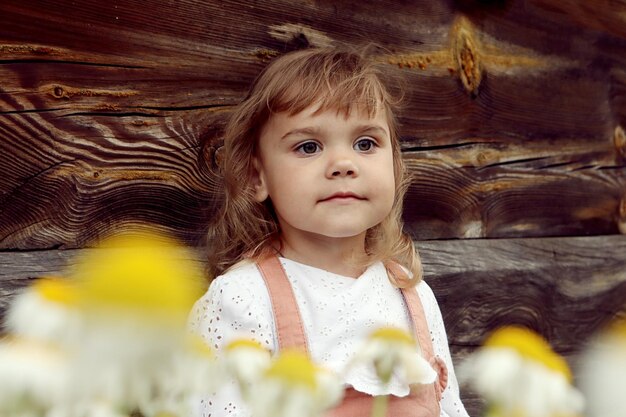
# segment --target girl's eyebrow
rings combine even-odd
[[[311,135],[315,136],[319,134],[321,130],[319,127],[306,127],[302,128],[297,128],[290,131],[285,134],[281,137],[281,141],[282,140],[290,136],[299,135]]]
[[[377,133],[380,135],[389,135],[388,131],[381,126],[376,124],[372,125],[366,125],[358,126],[355,130],[356,132],[363,133]]]
[[[298,128],[291,130],[282,136],[281,141],[290,136],[304,135],[305,136],[316,136],[320,134],[322,129],[319,127],[306,127],[302,128]],[[388,131],[381,126],[376,124],[371,124],[357,126],[354,130],[354,132],[358,132],[358,134],[363,134],[367,133],[383,135],[389,136]]]

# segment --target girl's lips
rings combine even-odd
[[[335,193],[319,201],[323,202],[334,200],[362,200],[366,199],[357,194],[349,192],[338,192],[340,193]]]

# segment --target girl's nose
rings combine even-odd
[[[354,162],[349,158],[342,158],[338,159],[331,163],[326,174],[330,177],[343,177],[350,176],[354,177],[358,175],[358,168]]]

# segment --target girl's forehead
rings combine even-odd
[[[348,109],[334,108],[325,108],[318,103],[306,107],[301,111],[293,114],[285,111],[271,114],[269,118],[263,127],[261,135],[271,130],[274,134],[283,131],[287,132],[292,131],[312,133],[316,131],[321,132],[341,125],[358,130],[373,129],[381,130],[386,135],[390,135],[390,124],[388,119],[387,112],[384,108],[379,108],[376,112],[372,113],[365,106],[354,106]]]

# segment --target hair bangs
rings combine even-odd
[[[291,60],[287,60],[270,72],[280,73],[280,78],[269,73],[264,75],[272,79],[274,85],[267,85],[265,105],[270,113],[286,112],[292,116],[311,106],[318,106],[316,112],[332,110],[348,115],[355,110],[366,112],[371,119],[384,109],[388,115],[394,114],[394,108],[399,100],[394,100],[381,80],[382,74],[371,62],[365,61],[353,53],[344,53],[312,56],[304,51]]]

